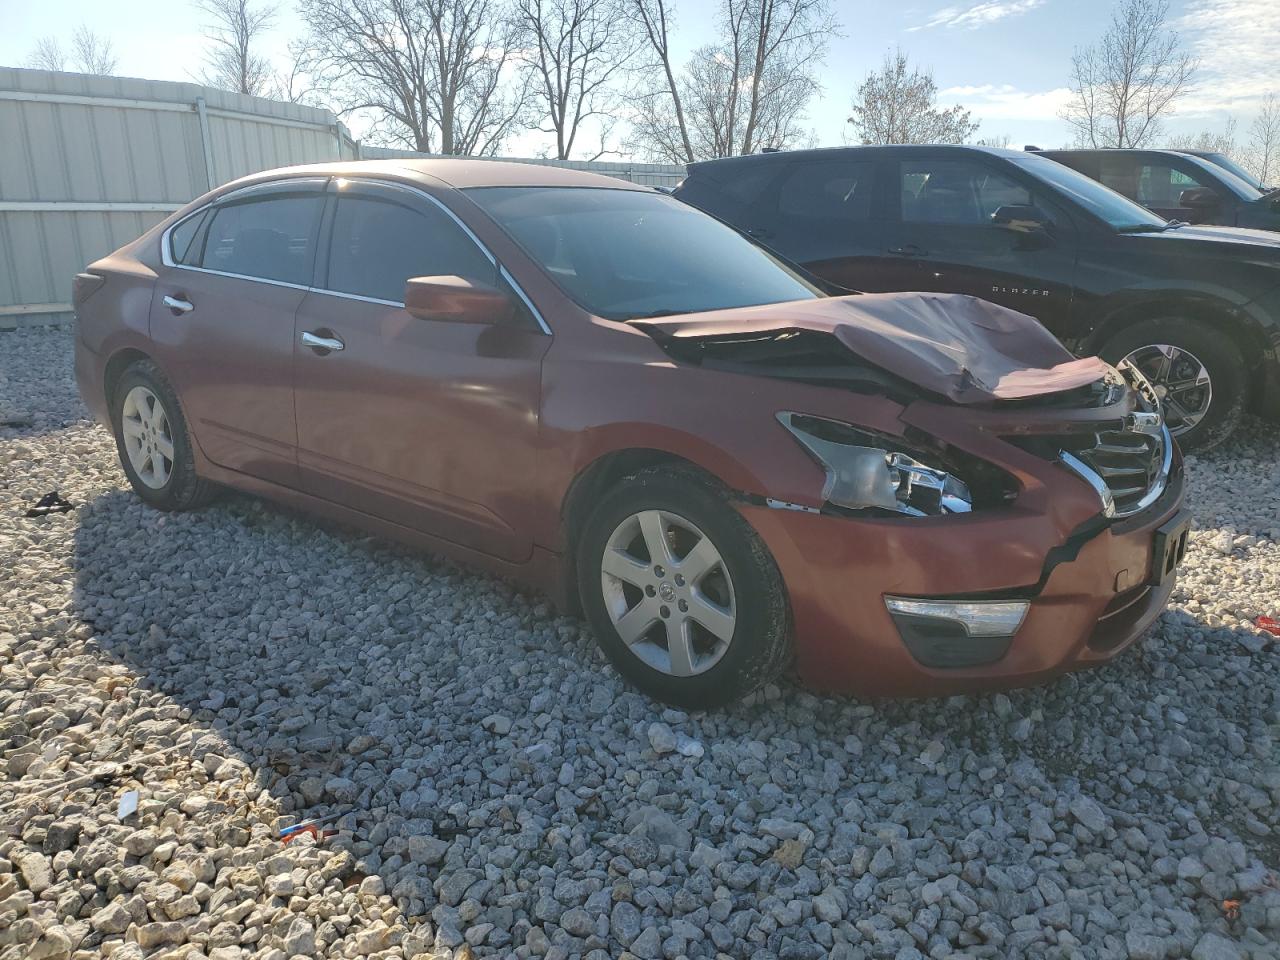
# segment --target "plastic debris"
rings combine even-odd
[[[1280,636],[1280,619],[1267,616],[1258,616],[1254,622],[1256,627],[1266,632],[1276,636]]]
[[[136,790],[130,790],[121,796],[117,811],[117,815],[118,819],[123,820],[137,811],[139,800],[139,792]]]
[[[334,829],[322,829],[324,825],[331,823],[346,815],[346,812],[332,814],[324,817],[308,819],[294,825],[282,828],[277,834],[283,846],[287,844],[303,834],[310,834],[317,843],[335,835],[339,832]]]
[[[43,496],[35,505],[27,510],[25,515],[29,518],[40,517],[55,513],[65,513],[74,509],[73,505],[62,497],[58,491],[51,491]]]

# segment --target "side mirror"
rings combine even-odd
[[[1046,232],[1051,220],[1041,209],[1033,204],[1010,204],[999,207],[991,216],[991,222],[996,226],[1020,233],[1033,234]]]
[[[1179,196],[1179,205],[1188,208],[1198,208],[1204,210],[1212,209],[1218,207],[1222,201],[1220,197],[1212,188],[1199,186],[1182,190]]]
[[[505,293],[490,286],[456,276],[429,276],[409,279],[406,283],[405,296],[405,308],[411,315],[424,320],[493,325],[499,325],[511,321],[515,315],[515,304]]]

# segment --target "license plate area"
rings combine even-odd
[[[1150,573],[1148,582],[1153,585],[1160,585],[1173,575],[1185,556],[1191,527],[1191,517],[1189,512],[1184,510],[1161,526],[1154,534]]]

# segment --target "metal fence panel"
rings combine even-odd
[[[254,172],[288,165],[341,159],[430,156],[413,152],[361,147],[328,110],[252,97],[191,84],[0,67],[0,329],[26,323],[70,321],[70,279],[87,264],[131,241],[166,215],[212,187]],[[525,161],[599,172],[644,184],[674,186],[684,175],[684,166],[533,159]]]

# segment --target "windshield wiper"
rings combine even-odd
[[[697,311],[668,309],[661,309],[648,312],[630,315],[625,318],[624,322],[628,322],[640,319],[654,319],[663,317],[674,316]]]
[[[1117,228],[1117,232],[1126,234],[1135,233],[1140,233],[1163,232],[1169,228],[1170,224],[1166,223],[1164,224],[1133,224],[1124,226]]]

